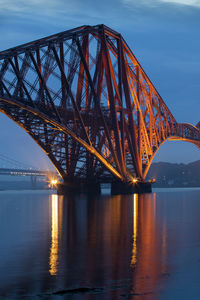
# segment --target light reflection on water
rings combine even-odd
[[[137,260],[137,235],[138,219],[138,194],[134,194],[133,197],[133,244],[132,255],[131,264],[133,267]]]
[[[33,299],[58,299],[104,299],[108,300],[129,299],[150,300],[159,299],[197,299],[191,297],[191,291],[195,297],[200,291],[199,285],[195,278],[199,278],[200,274],[199,264],[200,260],[199,246],[200,242],[200,191],[195,190],[187,192],[183,191],[155,193],[143,195],[111,196],[92,197],[82,196],[59,196],[55,194],[27,192],[19,193],[0,193],[0,234],[1,238],[0,249],[0,298],[17,299],[24,296]],[[190,279],[190,288],[187,289],[186,280],[188,275]],[[187,269],[182,267],[187,265]]]
[[[58,199],[58,195],[56,194],[52,194],[51,197],[51,218],[52,222],[51,229],[51,246],[50,250],[49,267],[49,271],[51,275],[56,275],[58,267],[58,259],[59,239],[59,220],[62,227],[62,222],[61,224],[62,218],[62,214],[59,214],[58,205],[59,205],[60,212],[62,208],[62,203],[63,197],[60,197],[60,199]],[[59,204],[58,202],[59,200]]]

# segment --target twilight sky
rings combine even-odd
[[[200,118],[199,110],[200,104],[200,0],[103,0],[99,1],[91,0],[21,0],[0,0],[0,30],[1,36],[0,51],[27,42],[82,25],[88,25],[104,24],[121,33],[141,64],[174,116],[178,122],[188,122],[196,125]],[[48,160],[42,151],[26,133],[6,117],[0,113],[0,152],[10,157],[31,165],[42,168],[48,168]],[[200,151],[192,144],[181,142],[168,142],[163,144],[153,161],[184,162],[189,162],[200,159]]]

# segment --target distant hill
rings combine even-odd
[[[155,178],[156,180],[156,184],[155,182],[154,187],[200,187],[200,160],[187,164],[182,164],[170,163],[164,162],[152,163],[148,174],[147,179]]]

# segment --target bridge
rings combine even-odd
[[[83,26],[47,37],[13,48],[0,52],[0,111],[14,121],[30,135],[48,156],[63,179],[63,186],[77,187],[79,185],[97,188],[100,182],[112,182],[114,190],[133,190],[140,186],[142,190],[150,188],[145,184],[145,178],[154,157],[160,146],[167,140],[183,140],[194,144],[200,149],[200,122],[196,126],[185,123],[178,123],[159,94],[128,45],[120,34],[104,25]]]
[[[29,169],[25,169],[7,168],[0,168],[0,177],[1,175],[8,176],[29,176],[30,178],[32,187],[36,187],[36,178],[39,177],[44,177],[45,179],[45,181],[49,188],[55,188],[57,184],[58,180],[58,177],[56,172],[50,171],[35,170]],[[8,188],[6,185],[6,189]],[[15,188],[17,188],[16,186]],[[5,186],[4,187],[5,189]]]
[[[36,170],[26,169],[22,169],[0,168],[0,175],[4,175],[19,176],[40,176],[48,178],[53,177],[51,176],[52,174],[56,175],[55,172],[46,171]]]
[[[47,182],[49,183],[49,186],[53,186],[58,180],[58,176],[57,172],[48,170],[41,170],[29,165],[25,163],[20,162],[17,160],[7,156],[7,155],[0,153],[0,175],[9,176],[28,176],[31,178],[31,182],[35,183],[36,181],[36,177],[45,177]]]

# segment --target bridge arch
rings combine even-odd
[[[0,103],[0,111],[7,116],[17,124],[28,133],[47,155],[57,170],[61,177],[65,178],[65,174],[62,167],[59,163],[55,156],[50,149],[50,146],[47,140],[43,143],[41,136],[41,126],[45,130],[48,135],[49,125],[51,131],[52,129],[58,136],[61,132],[63,136],[67,135],[71,137],[75,141],[77,142],[83,147],[91,154],[95,156],[105,167],[109,169],[110,172],[120,180],[122,180],[122,178],[118,172],[101,156],[99,154],[94,147],[93,147],[80,138],[79,138],[71,131],[62,124],[60,124],[51,119],[43,113],[37,111],[30,107],[21,105],[10,100],[0,99],[0,101],[2,100],[2,103]],[[25,120],[19,116],[19,110],[16,115],[16,107],[20,107],[20,112],[25,112],[28,116],[28,114],[36,120],[38,124],[33,129],[31,123],[26,124]],[[9,112],[9,114],[6,112],[5,107],[8,108],[8,104],[10,105],[9,107],[13,109],[13,113]],[[46,134],[43,132],[44,136]],[[60,149],[62,146],[60,144]]]
[[[191,144],[195,146],[199,149],[200,149],[200,144],[195,142],[191,140],[185,140],[180,137],[176,137],[172,136],[168,138],[161,143],[157,149],[154,154],[151,158],[150,164],[148,170],[146,170],[146,174],[144,175],[148,176],[148,173],[152,163],[154,162],[154,160],[156,157],[159,151],[162,151],[165,146],[166,141],[167,142],[171,142],[169,143],[173,144],[173,141],[179,142],[178,148],[177,146],[176,146],[178,149],[179,151],[180,149],[181,148],[185,146],[186,145],[181,144],[183,146],[181,147],[180,147],[180,142],[186,142]],[[168,145],[168,151],[171,151],[169,144]],[[165,159],[162,160],[165,161]],[[190,150],[192,150],[191,148]],[[173,150],[173,147],[172,148]]]

